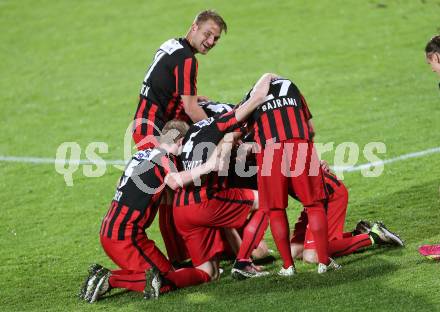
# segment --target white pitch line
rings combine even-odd
[[[414,158],[422,157],[427,155],[436,153],[440,153],[440,147],[437,147],[417,152],[410,153],[402,155],[392,158],[380,161],[353,166],[336,166],[331,168],[336,171],[341,171],[350,172],[359,171],[364,169],[368,169],[372,167],[381,166],[391,163],[396,162],[403,160]]]
[[[48,158],[30,157],[5,156],[0,156],[0,161],[7,162],[29,163],[38,164],[79,164],[83,165],[85,164],[89,165],[96,164],[121,165],[125,165],[127,163],[123,160],[97,160],[93,162],[89,160],[61,159]]]
[[[51,158],[28,157],[6,156],[0,156],[0,161],[5,162],[31,163],[36,164],[66,164],[70,163],[75,164],[89,164],[87,165],[101,164],[103,163],[109,165],[124,165],[127,163],[123,160],[97,160],[93,162],[89,160],[63,160]],[[339,171],[352,172],[370,168],[404,160],[414,158],[422,157],[427,155],[436,153],[440,153],[440,147],[437,147],[417,152],[410,153],[402,155],[392,158],[380,161],[353,166],[335,166],[331,168],[334,170]]]

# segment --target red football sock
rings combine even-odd
[[[270,226],[272,234],[278,250],[283,261],[283,267],[287,268],[293,265],[293,260],[291,255],[289,235],[289,226],[286,211],[285,209],[272,209],[269,216],[270,218]]]
[[[121,269],[117,270],[111,270],[111,274],[114,275],[122,275],[131,274],[135,271],[132,270]]]
[[[269,215],[263,211],[259,209],[254,214],[249,222],[245,228],[243,232],[243,236],[242,243],[239,250],[237,255],[237,259],[249,259],[253,250],[257,247],[263,237],[268,225]]]
[[[371,246],[372,243],[368,234],[362,234],[354,236],[345,238],[338,240],[334,240],[329,242],[329,252],[332,256],[337,257],[350,254],[356,251],[361,248]]]
[[[181,288],[198,285],[199,284],[205,283],[210,281],[210,276],[205,272],[196,268],[185,268],[174,271],[170,271],[164,275],[165,278],[174,284],[177,288]]]
[[[132,291],[143,292],[145,288],[146,279],[145,272],[134,271],[122,270],[118,270],[116,271],[112,271],[112,275],[110,275],[109,282],[110,286],[114,288],[122,288],[132,290]],[[115,274],[114,272],[120,271],[125,271],[124,274]]]
[[[314,238],[319,263],[328,264],[330,262],[328,254],[328,229],[327,220],[323,204],[320,202],[316,202],[314,205],[306,207],[307,215],[308,213],[309,226]]]

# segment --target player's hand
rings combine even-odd
[[[205,165],[207,169],[207,171],[219,171],[220,163],[218,146],[212,153],[206,162]]]
[[[271,81],[278,80],[276,79],[281,79],[281,76],[278,75],[273,73],[267,73],[264,75],[268,75]]]
[[[183,186],[183,182],[178,172],[171,172],[166,175],[164,180],[165,184],[169,186],[171,189],[175,190],[178,188]]]
[[[321,160],[320,163],[322,169],[324,169],[322,170],[326,172],[330,172],[330,167],[327,161],[323,160]]]
[[[207,96],[199,95],[197,97],[197,101],[200,102],[205,102],[209,101],[209,98]]]
[[[280,78],[279,77],[279,76],[275,74],[271,73],[266,73],[261,76],[261,77],[256,84],[254,88],[252,96],[258,99],[261,103],[266,96],[269,90],[270,84],[270,82],[274,79]]]

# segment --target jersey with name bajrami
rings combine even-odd
[[[101,225],[101,235],[116,240],[123,240],[143,232],[147,228],[151,225],[157,212],[162,191],[165,186],[164,179],[169,172],[177,172],[175,158],[171,159],[169,155],[162,149],[155,148],[140,151],[133,155],[132,159],[127,165],[121,177],[109,209]]]
[[[180,157],[184,170],[190,170],[205,163],[226,133],[235,131],[241,126],[235,117],[235,112],[232,111],[225,114],[205,119],[193,124],[189,129],[183,141],[183,148]],[[175,197],[175,206],[181,206],[193,203],[198,203],[211,198],[217,192],[225,188],[226,186],[227,177],[219,176],[216,172],[212,172],[202,178],[201,184],[188,186],[179,190]]]
[[[185,38],[171,39],[162,44],[156,53],[152,63],[148,69],[140,90],[140,101],[135,115],[135,119],[143,118],[148,120],[163,127],[163,124],[172,119],[190,120],[184,111],[181,95],[197,95],[197,79],[198,63],[193,50],[188,42]],[[142,128],[138,130],[142,134],[146,134],[147,125],[142,125]]]
[[[312,116],[308,108],[306,101],[295,84],[291,81],[287,79],[277,79],[271,82],[268,94],[264,101],[252,115],[248,122],[253,124],[254,139],[259,144],[264,147],[271,138],[276,142],[281,142],[287,140],[296,138],[308,140],[312,140],[311,129],[309,128],[308,121]],[[252,89],[246,97],[245,100],[249,99]]]

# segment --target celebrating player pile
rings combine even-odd
[[[119,181],[114,197],[102,222],[100,239],[105,252],[120,269],[110,270],[98,264],[91,265],[79,297],[92,304],[115,287],[143,292],[146,299],[157,298],[160,294],[176,289],[208,282],[219,278],[219,259],[229,248],[236,252],[231,275],[237,279],[266,276],[270,273],[253,264],[251,254],[260,243],[268,225],[284,264],[277,274],[290,277],[296,273],[293,258],[302,258],[306,261],[318,263],[318,273],[341,268],[328,255],[340,256],[376,242],[403,245],[401,240],[381,224],[375,224],[370,228],[364,223],[367,233],[353,238],[342,232],[346,209],[347,199],[345,187],[319,160],[313,145],[314,130],[311,121],[312,116],[305,99],[293,81],[271,74],[263,74],[242,102],[236,106],[210,102],[204,97],[197,97],[196,81],[197,65],[194,52],[205,54],[215,45],[226,25],[221,17],[213,11],[204,11],[198,15],[185,39],[172,39],[163,44],[157,53],[144,81],[136,114],[133,136],[139,150],[131,159]],[[245,179],[235,172],[236,164],[246,161],[237,156],[237,146],[242,149],[251,143],[259,152],[247,161],[256,162],[257,174]],[[289,194],[301,202],[304,208],[291,239],[286,211]],[[160,228],[168,254],[168,259],[146,234],[158,211]],[[189,119],[196,123],[188,126]],[[191,260],[191,266],[184,260]]]

